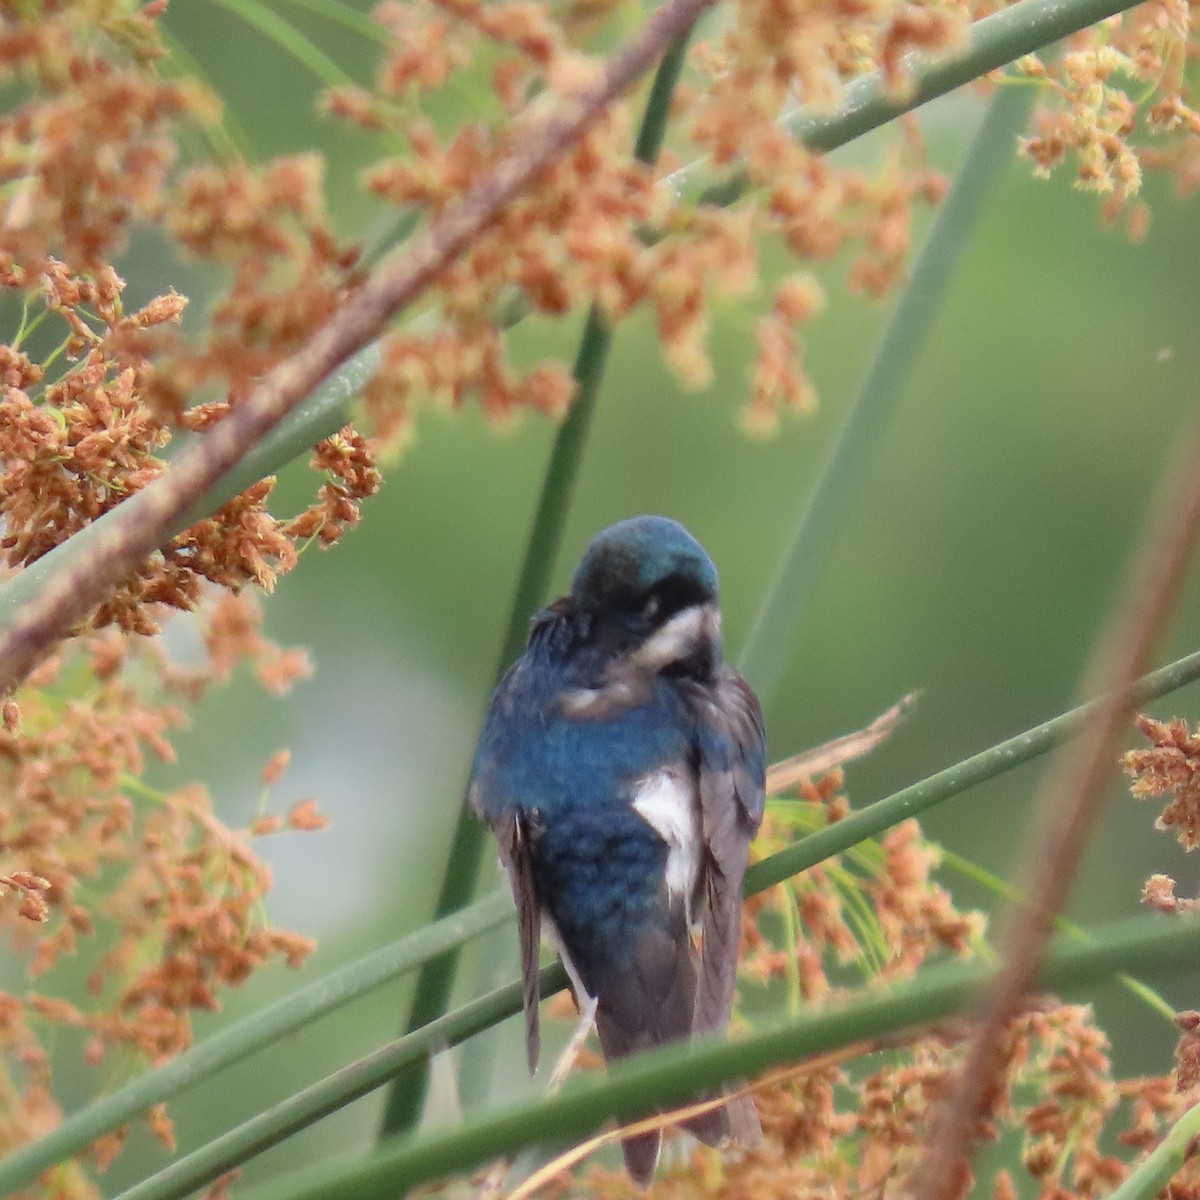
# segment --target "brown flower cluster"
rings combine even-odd
[[[26,264],[36,278],[51,246],[78,271],[101,271],[122,246],[132,220],[157,216],[168,171],[177,155],[173,126],[182,120],[209,120],[216,114],[212,97],[191,82],[164,80],[148,68],[162,53],[155,24],[166,3],[144,5],[86,2],[50,7],[23,18],[7,12],[0,33],[0,82],[27,86],[37,99],[10,107],[0,118],[0,180],[5,180],[5,220],[0,223],[0,260]],[[98,51],[99,39],[86,36],[89,27],[116,44],[110,54]]]
[[[307,669],[302,656],[277,648],[261,636],[256,606],[249,596],[227,596],[209,608],[204,628],[205,662],[184,668],[170,661],[158,641],[131,638],[112,628],[78,638],[41,667],[7,705],[0,742],[0,845],[7,871],[0,879],[0,922],[29,961],[30,990],[0,994],[0,1050],[8,1081],[0,1123],[0,1150],[47,1131],[59,1118],[44,1042],[52,1030],[63,1047],[62,1031],[73,1031],[81,1061],[96,1069],[112,1058],[125,1071],[138,1062],[159,1064],[190,1045],[192,1014],[218,1008],[220,989],[237,985],[261,966],[277,959],[298,967],[313,947],[309,939],[267,925],[262,908],[271,875],[254,850],[254,838],[278,828],[312,829],[324,824],[312,801],[297,806],[288,820],[261,818],[248,830],[231,829],[216,816],[203,786],[190,784],[165,793],[147,786],[141,779],[148,761],[173,762],[170,733],[184,721],[187,707],[243,662],[278,688]],[[66,959],[87,969],[87,1002],[56,997],[57,968]],[[123,1134],[104,1140],[93,1152],[103,1167],[119,1149]],[[156,1110],[150,1128],[171,1146],[170,1119]],[[62,1196],[94,1196],[85,1173]],[[272,763],[268,779],[276,782],[287,759]]]
[[[795,142],[778,123],[788,105],[836,105],[845,83],[873,70],[903,92],[907,54],[949,54],[960,47],[968,23],[995,10],[990,0],[971,5],[793,0],[739,0],[718,33],[694,47],[673,108],[672,137],[658,171],[629,162],[629,110],[618,107],[439,282],[429,324],[394,335],[369,399],[371,415],[383,437],[403,441],[417,400],[433,397],[457,406],[473,396],[496,418],[524,408],[557,415],[571,395],[564,363],[546,362],[522,376],[508,361],[504,326],[516,295],[521,309],[554,318],[596,300],[614,321],[641,306],[654,313],[664,354],[683,382],[702,388],[711,378],[706,339],[712,302],[750,290],[758,276],[757,247],[765,236],[778,236],[803,267],[845,254],[851,289],[880,297],[904,277],[911,248],[913,208],[940,201],[946,182],[930,168],[914,123],[873,169],[833,162]],[[569,91],[592,70],[586,50],[607,44],[614,5],[555,7],[526,1],[421,0],[380,6],[376,18],[399,36],[371,87],[337,88],[325,96],[325,110],[369,132],[387,131],[404,141],[405,152],[365,172],[366,190],[419,217],[436,215],[522,136],[529,97]],[[1113,214],[1136,193],[1144,167],[1167,167],[1189,188],[1200,163],[1197,119],[1189,106],[1190,10],[1181,0],[1154,0],[1073,39],[1070,53],[1047,64],[1031,55],[1021,69],[1044,85],[1048,104],[1024,150],[1043,173],[1073,156],[1081,185],[1109,194]],[[803,275],[779,289],[754,331],[756,353],[744,412],[748,429],[770,432],[783,410],[809,410],[817,393],[804,367],[803,326],[823,305],[819,287]],[[717,172],[736,165],[752,183],[752,195],[731,209],[696,205],[662,182],[673,165],[701,157]],[[425,104],[480,76],[490,80],[495,103],[490,115],[446,129],[420,114]],[[1145,225],[1145,206],[1128,206],[1134,231]]]
[[[1149,748],[1130,750],[1123,757],[1123,767],[1132,778],[1131,791],[1136,799],[1170,797],[1155,823],[1159,830],[1172,831],[1183,849],[1190,851],[1200,845],[1200,731],[1193,732],[1187,721],[1177,718],[1163,722],[1143,714],[1136,718],[1135,725],[1151,744]],[[1145,881],[1141,899],[1145,907],[1167,914],[1191,915],[1200,910],[1200,898],[1178,896],[1176,880],[1164,873],[1154,873]],[[1180,1043],[1178,1072],[1181,1092],[1200,1092],[1200,1025],[1195,1014],[1179,1014],[1184,1033]]]
[[[959,6],[897,4],[889,2],[853,4],[743,0],[723,36],[699,48],[700,81],[686,115],[691,143],[718,167],[741,166],[756,189],[755,233],[777,236],[800,264],[822,263],[847,252],[850,290],[881,298],[906,275],[915,206],[938,203],[947,188],[943,177],[929,166],[915,124],[903,123],[904,135],[873,170],[832,161],[793,139],[778,122],[782,111],[798,103],[818,108],[835,105],[845,83],[869,71],[881,71],[893,88],[903,90],[902,58],[910,52],[947,53],[958,47],[969,11]],[[810,410],[817,394],[804,369],[799,330],[823,305],[823,294],[812,279],[803,279],[801,289],[793,279],[781,287],[756,330],[757,357],[745,411],[750,429],[769,432],[776,426],[780,409]]]
[[[180,122],[211,129],[219,119],[220,103],[196,83],[165,82],[155,64],[165,55],[156,24],[166,4],[72,4],[8,22],[0,35],[0,80],[22,85],[22,101],[0,119],[0,180],[6,181],[0,235],[0,284],[26,313],[0,349],[0,508],[4,561],[13,568],[29,564],[159,476],[177,433],[204,429],[239,402],[256,378],[304,343],[354,286],[356,250],[338,243],[324,214],[324,161],[317,155],[293,156],[255,167],[239,161],[183,164],[177,151]],[[103,605],[94,621],[147,635],[158,628],[163,610],[194,608],[206,581],[235,592],[251,582],[267,588],[296,561],[297,543],[330,543],[358,519],[360,502],[380,484],[363,439],[348,428],[318,447],[314,466],[325,479],[316,503],[305,513],[281,521],[267,508],[274,481],[266,479],[169,543]],[[206,259],[226,270],[228,282],[199,335],[186,336],[180,324],[187,300],[171,291],[129,314],[123,306],[124,281],[111,264],[137,220],[156,222],[180,254]]]
[[[1149,215],[1144,203],[1130,203],[1138,193],[1145,170],[1163,170],[1175,178],[1181,194],[1191,194],[1200,184],[1200,115],[1197,111],[1194,64],[1198,50],[1192,38],[1194,15],[1185,0],[1150,0],[1072,38],[1069,52],[1053,60],[1030,55],[1017,65],[1022,73],[1041,84],[1049,101],[1039,115],[1035,134],[1022,142],[1022,152],[1032,161],[1038,174],[1045,177],[1065,162],[1073,165],[1077,187],[1105,196],[1104,213],[1110,220],[1125,211],[1134,237],[1144,233]]]
[[[230,281],[211,311],[203,340],[193,345],[178,339],[158,347],[162,357],[146,402],[170,416],[177,416],[196,396],[216,390],[227,403],[237,403],[257,378],[300,347],[342,302],[359,279],[357,247],[340,244],[327,219],[324,202],[324,159],[315,153],[280,158],[257,168],[241,161],[197,164],[184,171],[167,197],[164,225],[182,253],[223,266]],[[206,410],[205,421],[223,414],[221,407]]]
[[[0,118],[0,297],[17,320],[0,331],[0,582],[12,578],[162,475],[178,440],[202,434],[242,400],[255,379],[301,345],[356,284],[356,252],[335,239],[324,214],[324,161],[303,155],[254,166],[239,161],[187,162],[179,150],[181,125],[211,132],[221,105],[197,82],[167,79],[157,66],[165,52],[156,27],[165,3],[84,2],[7,11],[0,32],[0,79],[12,101]],[[314,799],[300,801],[285,815],[262,814],[244,831],[224,824],[198,783],[158,791],[142,778],[148,763],[174,761],[171,739],[198,698],[244,664],[277,694],[309,671],[303,652],[278,648],[266,637],[251,586],[268,592],[308,544],[330,545],[359,520],[359,505],[381,482],[365,437],[348,427],[314,447],[315,501],[301,512],[278,516],[269,509],[274,481],[266,478],[166,543],[4,702],[0,746],[0,916],[6,938],[27,963],[30,983],[0,995],[0,1153],[50,1130],[61,1118],[47,1045],[91,1068],[97,1089],[140,1065],[161,1063],[191,1044],[193,1014],[219,1007],[221,994],[270,962],[299,966],[312,948],[308,938],[271,927],[263,911],[271,874],[256,852],[254,839],[278,829],[317,830],[326,823]],[[155,224],[176,252],[216,263],[228,281],[196,330],[184,331],[185,298],[172,290],[130,309],[118,259],[138,223]],[[205,653],[200,665],[179,666],[154,634],[179,610],[194,611]],[[125,1139],[120,1132],[95,1145],[90,1163],[67,1164],[55,1174],[56,1196],[95,1197],[90,1168],[107,1166]],[[171,1145],[170,1117],[159,1109],[148,1115],[152,1133]],[[63,998],[83,967],[87,992]],[[277,757],[263,781],[269,787],[287,764]]]
[[[1200,733],[1193,733],[1187,722],[1179,718],[1164,722],[1141,714],[1136,720],[1137,727],[1151,743],[1151,748],[1127,751],[1122,760],[1126,772],[1133,777],[1131,792],[1138,799],[1170,797],[1156,821],[1159,830],[1173,830],[1179,843],[1189,852],[1200,845]],[[1187,914],[1197,910],[1200,900],[1176,896],[1176,880],[1167,875],[1157,873],[1150,876],[1143,888],[1142,901],[1148,907],[1161,912]]]
[[[595,300],[612,321],[642,306],[653,312],[665,356],[684,383],[704,387],[713,376],[706,343],[713,300],[750,291],[758,274],[757,247],[763,235],[777,232],[804,262],[827,259],[849,244],[862,248],[849,267],[852,286],[878,296],[903,275],[913,204],[938,199],[944,188],[915,137],[877,172],[835,166],[797,145],[775,123],[786,103],[796,98],[827,102],[844,81],[880,62],[900,87],[899,60],[909,50],[954,47],[964,19],[958,7],[880,4],[768,5],[744,0],[726,23],[728,32],[696,48],[674,108],[672,127],[681,130],[657,169],[632,161],[629,107],[617,106],[440,279],[434,298],[435,323],[394,335],[367,404],[384,437],[403,438],[416,400],[434,396],[456,405],[475,395],[487,413],[501,418],[522,407],[557,415],[570,397],[572,385],[562,363],[544,363],[522,376],[508,362],[503,315],[519,295],[523,310],[554,318]],[[573,5],[559,18],[550,6],[527,2],[483,3],[477,0],[424,0],[407,6],[384,5],[376,17],[404,35],[381,66],[374,89],[338,88],[325,97],[325,110],[368,131],[388,130],[405,141],[405,152],[366,171],[366,190],[413,214],[435,216],[524,135],[528,96],[570,92],[595,69],[585,50],[608,44],[613,5],[591,5],[585,21]],[[751,429],[771,429],[781,408],[808,409],[815,398],[795,328],[822,307],[815,282],[785,283],[755,336],[759,352],[746,408]],[[684,201],[664,179],[678,162],[707,155],[719,169],[736,159],[745,164],[760,194],[729,209]],[[496,102],[494,115],[444,131],[413,111],[413,105],[487,72]]]
[[[22,870],[17,870],[5,875],[0,875],[0,900],[12,892],[18,900],[17,911],[20,916],[36,922],[44,922],[49,919],[50,907],[42,894],[50,889],[50,881],[41,876]]]
[[[938,850],[922,837],[917,822],[909,820],[891,829],[880,842],[865,842],[746,902],[742,978],[765,985],[781,980],[792,989],[793,1008],[843,995],[849,986],[860,986],[864,977],[882,983],[911,977],[930,956],[943,951],[962,958],[973,953],[983,936],[984,924],[981,914],[958,912],[949,893],[931,878],[939,860]],[[793,842],[797,835],[841,818],[849,811],[839,770],[799,785],[799,802],[780,802],[770,806],[754,850],[763,858]]]
[[[166,467],[160,454],[172,439],[172,429],[147,398],[157,371],[138,336],[177,323],[185,302],[173,292],[128,315],[122,309],[123,280],[109,267],[92,278],[72,275],[56,259],[49,259],[35,284],[46,316],[66,322],[65,352],[75,363],[51,381],[22,348],[20,332],[2,351],[7,382],[0,400],[0,512],[5,524],[0,546],[8,567],[27,566],[159,476]],[[106,601],[92,620],[142,634],[157,632],[164,610],[194,608],[207,581],[234,592],[252,582],[269,591],[279,574],[296,564],[298,542],[331,543],[359,519],[359,502],[379,488],[379,477],[363,438],[349,427],[317,446],[312,466],[326,476],[314,505],[287,521],[274,517],[267,506],[275,482],[269,478],[249,488],[213,515],[178,535]],[[186,428],[201,429],[228,409],[228,404],[192,408],[182,419]],[[23,292],[34,279],[27,269],[13,268],[2,282]]]
[[[1193,734],[1187,722],[1179,718],[1164,723],[1142,714],[1135,724],[1151,744],[1150,748],[1131,750],[1123,758],[1124,769],[1133,777],[1132,794],[1139,799],[1167,796],[1171,797],[1155,823],[1160,830],[1173,830],[1178,841],[1188,851],[1200,846],[1200,730]]]

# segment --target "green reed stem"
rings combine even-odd
[[[733,1043],[715,1038],[667,1047],[617,1063],[603,1079],[580,1082],[554,1097],[520,1101],[492,1114],[466,1120],[453,1128],[407,1138],[365,1160],[321,1163],[247,1193],[246,1200],[314,1200],[335,1195],[340,1200],[392,1200],[419,1184],[467,1171],[494,1158],[538,1143],[581,1139],[612,1118],[624,1121],[677,1104],[720,1085],[860,1042],[873,1043],[952,1016],[968,1005],[993,974],[978,963],[935,966],[904,985],[871,993],[825,1011],[771,1024]],[[1200,948],[1200,921],[1142,917],[1095,930],[1088,945],[1058,943],[1039,974],[1039,986],[1058,992],[1082,987],[1127,971],[1188,970]]]
[[[496,675],[497,680],[524,647],[529,619],[543,601],[558,552],[613,339],[612,331],[594,303],[589,310],[573,372],[577,390],[567,415],[557,433],[538,504],[505,633]],[[439,916],[457,910],[474,896],[489,834],[464,804],[458,813],[451,849],[434,914]],[[687,39],[682,37],[667,50],[654,78],[635,146],[635,157],[652,165],[662,145],[674,91],[685,60]],[[457,949],[425,964],[418,978],[407,1027],[412,1031],[440,1016],[448,1006],[460,956]],[[413,1127],[422,1111],[428,1080],[428,1061],[419,1058],[397,1076],[390,1087],[380,1132],[382,1138]]]
[[[995,92],[986,115],[921,252],[912,275],[896,305],[865,380],[826,459],[775,578],[755,618],[741,656],[741,666],[754,685],[763,706],[768,708],[784,677],[806,612],[848,516],[857,511],[856,500],[862,495],[866,474],[948,294],[954,272],[998,176],[1010,164],[1015,138],[1027,122],[1033,98],[1032,88],[1002,87]]]
[[[1112,1193],[1110,1200],[1152,1200],[1162,1192],[1173,1177],[1196,1154],[1196,1142],[1200,1134],[1200,1104],[1196,1104],[1185,1113],[1168,1132],[1161,1143],[1133,1170],[1121,1186]]]
[[[154,1105],[170,1099],[219,1070],[300,1029],[312,1021],[368,993],[447,949],[491,930],[512,918],[511,898],[499,892],[462,911],[434,923],[289,994],[257,1014],[229,1026],[201,1042],[167,1064],[137,1078],[85,1107],[43,1137],[6,1155],[0,1162],[0,1196],[7,1196],[32,1183],[39,1174],[86,1148],[96,1139],[134,1119]]]

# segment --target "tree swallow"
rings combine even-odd
[[[498,837],[518,911],[529,1065],[535,1070],[539,1053],[538,984],[540,931],[545,927],[565,965],[581,1010],[594,1000],[597,1029],[607,1061],[697,1033],[723,1029],[729,1020],[738,958],[743,881],[749,845],[760,824],[764,806],[765,746],[760,705],[748,684],[722,657],[716,569],[707,552],[682,525],[663,516],[639,516],[606,528],[588,546],[567,594],[534,616],[527,649],[502,679],[491,701],[474,762],[468,801]],[[759,1128],[753,1101],[745,1096],[687,1122],[685,1127],[707,1144],[757,1141]],[[644,1187],[653,1175],[662,1141],[658,1131],[624,1139],[624,1158],[631,1178]]]

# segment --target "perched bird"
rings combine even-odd
[[[598,1033],[606,1060],[727,1025],[734,993],[747,848],[762,820],[766,750],[760,707],[747,682],[723,659],[715,566],[705,550],[681,524],[661,516],[639,516],[606,528],[592,541],[574,574],[571,592],[534,616],[527,648],[499,685],[491,701],[475,759],[468,800],[497,836],[518,910],[529,1065],[536,1070],[539,1049],[538,996],[539,943],[543,926],[557,947],[582,1010],[594,999]],[[759,1126],[752,1099],[741,1096],[685,1125],[705,1143],[757,1141]],[[627,1172],[642,1186],[653,1176],[662,1138],[656,1131],[623,1140]]]

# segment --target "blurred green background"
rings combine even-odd
[[[1200,357],[1196,328],[1200,233],[1196,204],[1151,179],[1152,227],[1139,246],[1100,223],[1097,198],[1074,191],[1066,174],[1046,184],[1015,162],[990,200],[929,345],[853,507],[766,721],[775,758],[859,726],[912,688],[924,692],[916,712],[895,739],[847,773],[851,801],[861,806],[1069,706],[1083,664],[1111,603],[1171,442],[1195,404]],[[275,968],[227,1000],[225,1013],[198,1021],[198,1035],[425,922],[430,915],[553,432],[541,418],[497,430],[470,410],[421,414],[417,439],[345,543],[326,554],[312,549],[266,604],[268,634],[310,648],[316,675],[280,702],[241,678],[206,701],[167,780],[207,779],[222,815],[236,824],[258,811],[261,767],[280,746],[293,748],[293,764],[272,798],[277,809],[314,794],[334,825],[320,834],[278,836],[262,843],[276,874],[271,919],[321,939],[303,978]],[[555,577],[560,590],[588,538],[611,520],[649,510],[682,519],[709,548],[722,573],[728,647],[736,653],[877,343],[888,310],[845,295],[841,262],[822,270],[832,303],[808,329],[806,353],[822,402],[812,419],[789,419],[773,441],[749,441],[736,426],[750,363],[754,305],[718,304],[712,345],[718,376],[708,392],[684,394],[663,366],[647,321],[621,327]],[[310,115],[320,83],[294,59],[219,3],[172,5],[165,26],[221,93],[255,157],[322,148],[330,160],[330,201],[342,232],[358,238],[377,216],[354,186],[372,145]],[[256,1061],[222,1074],[174,1108],[184,1149],[397,1033],[407,1006],[405,984],[335,1016]],[[1153,824],[1154,809],[1132,803],[1114,769],[1114,799],[1091,849],[1072,909],[1084,924],[1136,911],[1141,881],[1154,870],[1176,875],[1183,895],[1195,890],[1197,870]],[[1038,763],[946,804],[924,823],[929,835],[1003,876],[1011,875]],[[371,1142],[380,1098],[370,1097],[250,1165],[253,1178]],[[1099,997],[1121,1071],[1165,1071],[1172,1030],[1121,994]],[[202,311],[212,279],[143,238],[123,263],[133,301],[172,282]],[[920,114],[937,163],[954,172],[983,109],[972,96],[948,98]],[[527,1083],[510,1029],[468,1059],[467,1106]],[[360,39],[283,2],[273,6],[353,76],[368,78],[373,51]],[[512,336],[518,358],[573,354],[579,323],[521,325]],[[508,935],[466,965],[461,994],[516,973]],[[114,1192],[163,1159],[140,1132],[106,1183]],[[1198,610],[1194,590],[1161,659],[1196,648]],[[299,469],[281,481],[280,510],[303,505],[312,476]],[[1172,696],[1155,711],[1200,719],[1200,690]],[[1165,981],[1176,1007],[1197,1006],[1197,975]],[[942,876],[965,904],[992,900],[947,871]],[[455,1101],[440,1083],[434,1109],[444,1117]],[[877,139],[842,152],[869,159]]]

